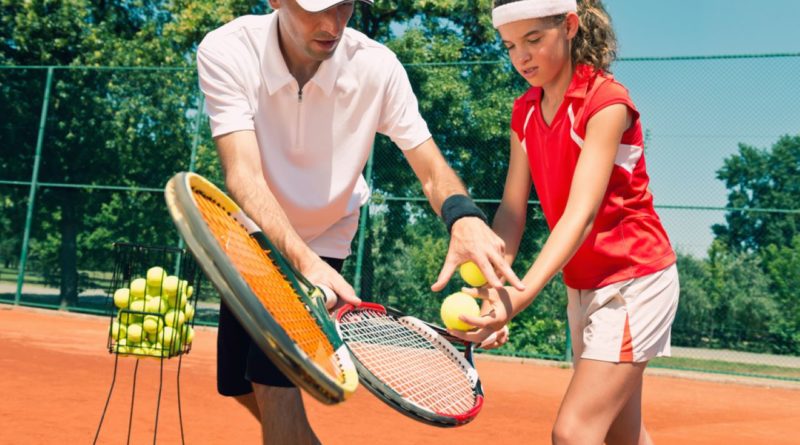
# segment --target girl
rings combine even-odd
[[[670,354],[670,331],[677,307],[679,288],[675,254],[653,206],[644,159],[642,130],[638,113],[625,88],[607,72],[615,54],[615,40],[609,18],[599,0],[547,0],[495,0],[492,23],[497,28],[515,69],[532,87],[514,102],[511,126],[510,161],[503,198],[492,227],[505,241],[509,264],[517,252],[524,227],[527,202],[532,180],[551,232],[538,257],[524,278],[525,291],[512,288],[466,290],[484,301],[484,316],[460,318],[480,329],[459,336],[478,343],[505,326],[511,318],[528,306],[551,278],[561,270],[568,290],[568,316],[575,357],[574,374],[561,405],[552,433],[553,444],[652,444],[641,418],[642,373],[651,358]],[[505,343],[506,335],[500,335],[489,348]]]

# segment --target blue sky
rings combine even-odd
[[[791,58],[655,62],[618,62],[613,72],[628,88],[642,115],[643,127],[650,132],[646,156],[657,205],[725,206],[727,189],[714,176],[725,158],[736,152],[738,142],[768,149],[782,134],[800,134],[800,90],[796,85],[800,71],[800,57]],[[800,0],[675,0],[663,1],[641,0],[607,0],[605,4],[612,18],[619,43],[619,58],[789,53],[800,53],[800,27],[797,22],[800,11]],[[676,247],[685,252],[703,257],[713,237],[709,226],[724,221],[724,213],[717,211],[660,209],[659,212]]]

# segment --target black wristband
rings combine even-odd
[[[458,219],[465,217],[477,217],[488,224],[488,219],[484,213],[468,196],[457,194],[448,197],[444,202],[441,209],[441,216],[446,226],[449,234],[451,232],[452,226]]]

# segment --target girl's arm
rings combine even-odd
[[[489,301],[492,311],[479,317],[461,316],[462,320],[480,329],[475,331],[453,333],[466,340],[480,343],[494,331],[501,329],[512,318],[530,304],[553,276],[568,262],[591,231],[596,215],[605,195],[617,152],[623,133],[631,125],[631,117],[627,107],[622,104],[615,104],[604,108],[591,117],[587,125],[586,139],[577,163],[564,213],[552,231],[536,260],[524,277],[525,291],[518,291],[512,288],[470,290],[472,294]]]
[[[513,263],[518,250],[525,225],[528,201],[530,195],[531,183],[530,171],[527,156],[516,133],[512,131],[510,141],[510,155],[509,166],[502,199],[494,218],[492,228],[505,243],[505,259],[509,265]]]
[[[595,218],[605,195],[622,135],[631,123],[631,117],[627,107],[623,104],[615,104],[602,109],[588,120],[585,142],[577,163],[566,207],[563,214],[552,231],[536,260],[523,279],[528,291],[519,293],[518,304],[514,304],[513,316],[533,301],[536,296],[553,276],[560,271],[571,258],[586,238],[592,229]]]

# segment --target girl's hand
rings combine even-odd
[[[490,337],[493,333],[502,331],[514,315],[514,297],[518,297],[518,292],[512,287],[506,287],[496,288],[484,287],[479,289],[465,287],[462,291],[476,298],[484,299],[484,314],[477,317],[462,314],[459,319],[477,328],[471,331],[448,331],[453,335],[470,342],[481,344]],[[508,341],[507,327],[504,336],[498,335],[502,342],[493,347],[497,347]],[[495,344],[499,340],[495,339],[489,345]]]

